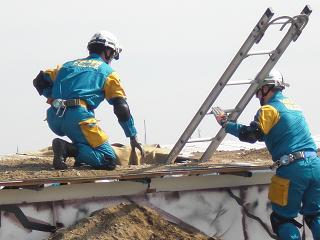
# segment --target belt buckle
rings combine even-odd
[[[295,160],[294,155],[292,154],[287,154],[289,155],[284,155],[280,157],[280,159],[276,161],[271,165],[271,169],[279,168],[279,167],[288,165],[289,164]]]
[[[289,159],[288,155],[284,155],[282,156],[281,156],[279,160],[279,164],[280,166],[287,165],[289,163]]]
[[[66,110],[66,107],[65,100],[61,99],[56,99],[52,102],[52,106],[56,108],[57,110],[56,115],[59,117],[63,117],[64,114]]]
[[[284,155],[280,157],[279,162],[280,166],[287,165],[294,161],[294,156],[291,154],[287,154],[289,155]]]
[[[63,99],[55,99],[54,101],[53,99],[52,106],[55,107],[57,109],[62,108],[60,107],[65,107],[65,104]]]

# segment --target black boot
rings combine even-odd
[[[64,140],[57,138],[55,138],[52,142],[52,147],[54,155],[53,161],[53,165],[55,169],[60,169],[58,170],[67,169],[67,166],[65,162],[67,157],[76,157],[78,153],[78,149],[72,144]]]
[[[116,163],[115,159],[113,159],[105,158],[106,163],[105,165],[105,169],[111,171],[115,169],[116,167]]]
[[[105,158],[104,161],[104,165],[99,167],[95,167],[94,169],[101,170],[106,170],[111,171],[115,169],[116,167],[116,163],[115,159]]]

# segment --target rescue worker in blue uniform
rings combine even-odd
[[[39,93],[47,98],[50,106],[47,112],[47,121],[50,128],[54,133],[60,136],[66,136],[71,139],[72,143],[56,137],[52,142],[52,146],[54,155],[53,162],[54,169],[66,169],[67,166],[65,162],[67,157],[75,157],[75,166],[84,165],[89,165],[96,169],[114,170],[116,166],[116,156],[111,146],[108,142],[108,138],[104,131],[99,127],[95,116],[94,111],[105,98],[113,106],[114,112],[126,136],[130,138],[130,143],[133,150],[136,148],[144,155],[143,149],[137,138],[137,131],[126,100],[126,95],[119,78],[115,71],[111,68],[110,64],[113,59],[118,60],[122,50],[116,38],[112,33],[106,31],[102,31],[95,34],[88,43],[89,56],[85,58],[71,61],[65,63],[60,67],[40,72],[37,77],[33,80],[33,84]]]
[[[227,114],[220,109],[215,112],[216,119],[226,132],[238,137],[242,141],[252,143],[259,141],[264,141],[268,150],[270,153],[274,162],[273,166],[277,167],[276,173],[272,178],[268,196],[272,204],[272,212],[270,219],[273,230],[281,240],[301,239],[299,229],[302,225],[294,219],[300,212],[304,217],[306,223],[312,232],[314,239],[320,240],[320,160],[317,154],[317,147],[311,135],[303,114],[297,105],[288,98],[283,95],[282,91],[288,84],[284,83],[282,74],[273,68],[256,93],[256,96],[260,101],[261,106],[249,126],[236,123],[237,122],[228,121]]]

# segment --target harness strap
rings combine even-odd
[[[288,165],[293,162],[297,160],[304,159],[310,157],[316,157],[317,155],[317,153],[313,151],[300,151],[289,154],[281,156],[279,160],[275,161],[271,166],[270,168],[272,169],[277,168],[279,167]]]
[[[274,232],[274,233],[278,235],[278,230],[280,225],[288,223],[290,223],[294,225],[298,228],[300,229],[303,225],[297,221],[293,218],[286,218],[277,214],[278,213],[272,212],[270,216],[271,225]]]
[[[87,105],[85,101],[81,99],[67,99],[69,100],[64,100],[64,103],[66,107],[73,107],[78,106],[87,107]]]
[[[66,100],[62,100],[65,105],[65,106],[69,107],[80,106],[87,107],[87,103],[84,100],[80,99],[70,99]],[[46,102],[51,105],[52,105],[52,103],[57,99],[48,98]]]
[[[59,117],[62,117],[64,114],[67,108],[72,107],[81,106],[87,108],[87,105],[85,101],[80,99],[69,99],[65,100],[61,99],[55,99],[51,101],[51,105],[55,108],[57,109],[56,115]]]
[[[57,108],[61,106],[62,107],[72,107],[81,106],[86,108],[87,107],[87,103],[84,100],[80,99],[69,99],[65,100],[61,99],[51,99],[49,102],[51,105]]]
[[[305,214],[304,219],[308,227],[311,229],[314,222],[317,218],[320,218],[320,212],[312,215],[306,215]]]

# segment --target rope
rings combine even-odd
[[[276,239],[278,239],[278,237],[270,231],[269,227],[258,217],[250,213],[246,207],[245,207],[243,202],[240,198],[233,194],[233,193],[230,188],[226,189],[226,190],[230,196],[232,198],[242,207],[246,216],[250,218],[255,220],[260,223],[260,224],[268,234],[271,238]]]

